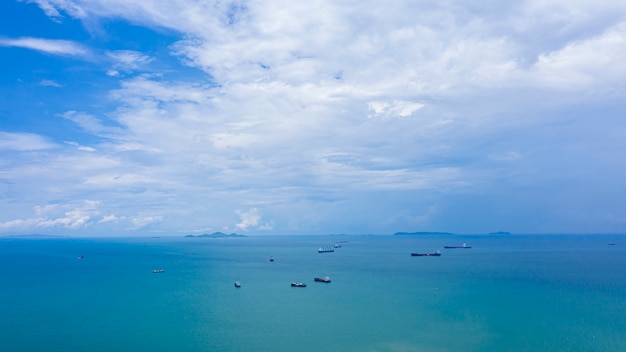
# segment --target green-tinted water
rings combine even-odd
[[[273,237],[230,239],[65,239],[43,240],[0,239],[0,345],[3,351],[422,351],[626,351],[626,243],[625,236],[562,236],[437,236],[403,237],[393,236]],[[347,241],[333,253],[317,254],[317,247],[329,246],[338,241]],[[410,257],[412,251],[429,252],[441,249],[442,257]],[[456,244],[466,242],[474,248],[445,250],[442,245]],[[314,277],[329,275],[333,281],[329,284],[312,282]],[[290,288],[290,281],[306,282],[307,288]],[[165,273],[153,274],[152,269],[166,269]],[[238,290],[233,284],[236,279],[243,284]]]

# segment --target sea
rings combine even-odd
[[[452,235],[422,235],[250,236],[243,238],[193,238],[177,237],[143,238],[0,238],[0,352],[80,351],[108,352],[203,351],[425,351],[626,351],[626,235]],[[412,252],[432,253],[440,249],[442,256],[411,256]],[[336,246],[333,253],[318,253],[318,249]],[[330,277],[331,283],[314,282],[315,277]],[[444,249],[465,243],[472,248]],[[304,282],[307,287],[291,287],[291,282]]]

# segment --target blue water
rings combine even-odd
[[[253,237],[230,239],[173,238],[146,239],[0,239],[0,351],[450,351],[626,351],[626,236],[578,235],[442,236],[345,236]],[[317,254],[316,249],[342,240],[343,244],[333,253]],[[442,257],[410,257],[411,252],[430,252],[441,249]],[[312,282],[315,276],[331,276],[332,284]],[[443,245],[458,245],[465,242],[473,249],[443,249]],[[307,288],[290,288],[290,281],[306,282]],[[152,269],[166,269],[165,273],[153,274]],[[237,279],[243,286],[237,290],[233,284]]]

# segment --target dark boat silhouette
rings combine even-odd
[[[411,253],[411,256],[441,256],[441,253],[438,249],[436,252],[432,253]]]
[[[461,248],[468,249],[473,247],[469,246],[468,246],[464,243],[460,246],[444,246],[444,248],[448,249]]]
[[[318,277],[314,278],[315,283],[316,282],[320,282],[329,283],[331,282],[331,279],[327,276],[325,277]]]

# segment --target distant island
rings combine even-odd
[[[498,232],[492,232],[488,234],[490,235],[509,235],[512,233],[505,231],[496,231]]]
[[[445,232],[397,232],[392,235],[396,236],[415,235],[453,235],[453,233]]]
[[[227,234],[220,232],[215,232],[211,234],[193,235],[187,235],[184,237],[193,238],[232,238],[247,237],[247,236],[235,233]]]

